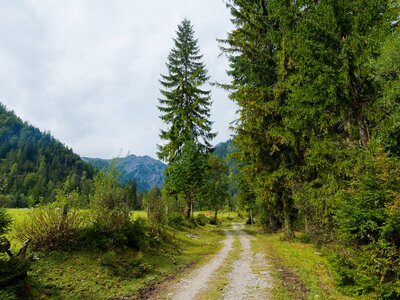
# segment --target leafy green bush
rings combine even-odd
[[[141,217],[131,222],[127,222],[111,231],[110,228],[101,223],[95,222],[83,230],[82,243],[84,247],[104,249],[109,250],[118,247],[125,246],[139,250],[145,249],[149,247],[150,236],[147,221]]]
[[[184,227],[188,225],[186,219],[183,214],[177,213],[178,212],[173,212],[168,215],[168,224],[173,227]]]
[[[132,222],[131,222],[129,226],[125,228],[124,233],[126,235],[127,239],[127,246],[140,250],[148,247],[150,238],[149,233],[147,222],[145,219],[141,218],[137,218],[137,219]]]
[[[209,224],[213,221],[211,219],[204,214],[203,215],[202,213],[197,215],[196,220],[197,224],[201,226],[206,226],[204,225]]]
[[[18,288],[24,281],[27,275],[27,271],[28,271],[30,267],[30,263],[25,260],[20,260],[16,257],[12,257],[8,259],[4,259],[4,256],[3,259],[0,259],[0,289],[3,289],[11,287]]]
[[[118,182],[118,173],[116,169],[115,163],[113,163],[110,169],[100,172],[96,174],[93,181],[94,185],[94,192],[90,197],[90,206],[97,226],[103,231],[108,231],[109,235],[118,231],[130,222],[128,201],[126,198],[126,194],[124,190]]]
[[[156,186],[148,192],[144,197],[143,201],[144,203],[144,207],[146,208],[147,212],[148,219],[151,225],[157,228],[158,231],[165,222],[166,220],[166,207],[165,200],[160,191]]]

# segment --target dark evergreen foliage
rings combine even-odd
[[[25,282],[25,281],[30,265],[29,261],[19,259],[14,255],[10,257],[10,253],[12,254],[9,249],[10,243],[4,243],[6,240],[3,235],[9,231],[12,220],[10,216],[5,209],[0,208],[0,277],[0,296],[6,295],[10,297],[10,299],[16,299],[18,295],[20,297],[24,297],[23,293],[21,288]],[[2,248],[7,244],[8,244],[8,247]],[[8,253],[5,251],[9,251]]]
[[[174,47],[169,54],[167,63],[168,75],[162,75],[160,82],[165,89],[160,91],[165,98],[159,99],[160,103],[161,118],[168,126],[167,130],[161,130],[160,138],[167,142],[163,145],[159,145],[158,157],[169,163],[165,171],[166,177],[165,191],[167,195],[172,196],[177,200],[180,196],[184,197],[187,207],[187,218],[193,214],[193,206],[201,185],[205,166],[205,157],[211,149],[210,140],[214,138],[216,134],[211,132],[210,111],[211,102],[210,91],[203,90],[202,87],[209,79],[204,65],[201,61],[200,51],[195,38],[192,26],[189,20],[184,19],[178,27],[177,36],[174,40]]]
[[[398,32],[399,8],[397,1],[383,0],[327,1],[233,0],[228,2],[235,28],[222,43],[222,48],[230,61],[231,83],[223,86],[230,90],[231,98],[239,105],[239,118],[235,127],[236,135],[234,142],[239,147],[235,157],[239,159],[241,174],[239,196],[249,208],[255,208],[264,227],[271,230],[283,229],[287,238],[293,237],[294,223],[306,232],[314,243],[327,245],[334,250],[333,260],[341,287],[350,294],[372,294],[379,298],[395,299],[400,296],[398,289],[398,254],[400,250],[396,236],[398,232],[398,196],[399,191],[398,128],[399,45]]]
[[[209,151],[211,148],[209,141],[214,138],[216,134],[211,132],[211,127],[212,123],[209,121],[211,101],[210,96],[210,91],[201,89],[207,82],[209,78],[205,66],[201,61],[202,57],[199,53],[200,51],[195,38],[193,29],[189,20],[185,19],[178,27],[177,36],[174,40],[174,47],[169,54],[167,63],[168,75],[162,75],[160,82],[164,88],[161,92],[164,98],[159,99],[160,104],[158,108],[161,112],[160,118],[168,125],[168,129],[162,130],[160,136],[162,140],[166,141],[166,145],[159,145],[158,157],[161,159],[170,163],[178,156],[186,142],[193,139],[201,146],[203,151]]]

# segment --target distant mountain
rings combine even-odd
[[[55,190],[62,187],[67,178],[69,178],[69,189],[80,189],[87,197],[90,190],[91,182],[95,169],[90,165],[82,161],[78,155],[48,133],[45,133],[23,121],[12,112],[0,103],[0,206],[13,207],[22,207],[34,205],[38,203],[55,201]]]
[[[164,180],[164,170],[167,166],[160,161],[147,156],[140,156],[130,155],[124,158],[118,158],[116,164],[117,169],[121,172],[121,177],[120,179],[123,184],[135,178],[138,191],[145,191],[155,187],[162,187]],[[109,159],[104,159],[83,157],[82,159],[101,170],[110,166],[113,160]]]
[[[230,155],[236,151],[237,151],[237,147],[233,142],[231,139],[225,142],[222,142],[216,145],[212,150],[212,154],[224,159],[227,163],[229,167],[232,172],[237,173],[238,168],[236,163],[235,160],[230,157]]]
[[[234,152],[235,148],[235,147],[231,139],[225,142],[222,142],[218,144],[212,149],[212,153],[217,156],[221,158],[228,159],[228,155]]]

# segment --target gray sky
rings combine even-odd
[[[165,73],[167,56],[173,46],[173,39],[178,24],[187,16],[192,22],[203,58],[212,81],[225,82],[229,80],[226,74],[227,62],[224,57],[218,57],[220,52],[216,38],[224,38],[231,27],[229,13],[222,0],[156,0],[150,1],[120,0],[0,0],[0,101],[22,118],[35,126],[47,131],[82,156],[109,158],[125,154],[148,155],[155,157],[156,145],[161,142],[158,136],[160,128],[165,127],[159,119],[159,112],[157,108],[160,85],[158,81],[161,73]],[[219,133],[213,144],[229,139],[229,123],[235,119],[235,107],[225,91],[211,86],[213,100],[212,115],[214,130]]]

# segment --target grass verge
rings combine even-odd
[[[271,268],[271,275],[274,280],[274,284],[271,290],[271,299],[337,299],[341,300],[348,299],[354,299],[342,294],[335,286],[328,262],[321,252],[315,248],[311,244],[307,244],[297,241],[288,242],[283,240],[282,234],[266,234],[260,233],[259,228],[252,226],[246,226],[246,232],[254,236],[253,243],[253,251],[263,253],[265,256]]]
[[[74,251],[68,252],[64,251],[42,252],[38,253],[39,259],[32,266],[32,270],[29,274],[32,284],[34,298],[47,299],[118,299],[125,298],[129,299],[138,297],[141,290],[154,284],[190,266],[194,266],[205,260],[212,254],[220,249],[214,246],[224,237],[213,228],[198,228],[188,231],[176,231],[168,228],[168,234],[174,235],[174,244],[164,242],[156,249],[144,252],[136,251],[128,248],[116,249],[111,249],[107,251]]]
[[[48,251],[40,251],[35,254],[39,258],[32,264],[32,269],[29,273],[29,288],[34,299],[118,299],[125,298],[130,299],[140,296],[140,292],[151,286],[188,268],[197,266],[209,260],[221,247],[219,241],[226,238],[220,227],[206,225],[206,226],[176,230],[168,227],[164,229],[162,234],[155,237],[155,241],[151,242],[151,248],[139,251],[126,247],[112,247],[104,250],[87,248],[66,250]],[[21,222],[28,214],[29,210],[8,210],[14,219],[14,224]],[[134,212],[133,217],[140,215],[140,213]],[[13,231],[8,234],[12,240]]]

